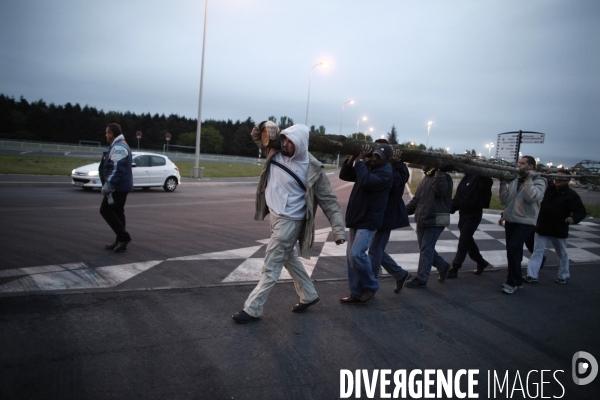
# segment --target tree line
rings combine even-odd
[[[171,133],[170,145],[195,147],[197,119],[188,118],[174,114],[168,116],[148,113],[137,114],[129,112],[104,111],[85,105],[67,103],[63,105],[48,104],[42,99],[30,102],[22,97],[17,99],[0,93],[0,139],[7,139],[67,143],[78,143],[82,141],[93,141],[105,144],[105,128],[108,123],[115,122],[121,125],[127,141],[133,149],[137,147],[136,131],[141,131],[140,148],[161,150],[166,142],[165,135]],[[250,117],[243,121],[205,120],[202,124],[201,153],[223,154],[253,157],[257,155],[256,147],[249,134],[256,123]],[[386,136],[391,144],[403,144],[413,148],[425,150],[425,145],[407,142],[398,143],[395,125]],[[284,129],[294,124],[293,119],[283,116],[278,119],[271,115],[268,119],[278,124],[280,128]],[[361,132],[357,132],[348,136],[373,143],[373,138]],[[310,134],[326,135],[325,126],[310,126]],[[444,152],[444,149],[429,149]],[[178,148],[180,152],[186,149]]]

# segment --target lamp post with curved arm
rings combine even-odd
[[[358,139],[358,138],[357,134],[358,136],[359,122],[361,121],[361,119],[360,117],[357,121],[356,136],[355,138]],[[363,119],[362,120],[365,121],[367,120],[367,117],[365,116],[361,118]]]
[[[323,61],[316,64],[310,69],[309,78],[308,95],[306,111],[305,123],[308,127],[308,117],[309,109],[310,93],[312,76],[312,72],[317,66],[322,65],[323,67],[327,67],[328,63],[327,61]]]
[[[491,156],[491,150],[494,146],[493,142],[491,142],[487,144],[486,143],[485,147],[488,148],[488,158],[492,157]]]
[[[195,154],[195,160],[193,170],[193,174],[194,178],[198,178],[199,170],[200,147],[201,131],[201,125],[202,103],[203,90],[204,72],[204,65],[206,42],[207,15],[208,11],[208,0],[206,0],[205,3],[204,28],[203,33],[203,45],[202,49],[201,70],[200,83],[199,96],[198,115],[196,135]]]
[[[344,103],[343,104],[341,109],[341,113],[340,130],[340,137],[342,134],[342,130],[343,116],[344,108],[345,104],[354,104],[354,102],[353,100],[349,100]]]
[[[430,133],[430,129],[433,123],[434,122],[430,121],[428,123],[428,129],[427,140],[426,149],[427,151],[429,147],[428,144]]]

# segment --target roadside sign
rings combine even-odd
[[[142,132],[141,131],[137,131],[136,134],[136,135],[139,140],[142,136]]]
[[[543,133],[522,133],[521,143],[532,144],[543,144],[544,142],[545,134]]]
[[[545,133],[526,131],[515,131],[513,132],[509,132],[498,134],[498,137],[496,149],[496,158],[516,162],[518,159],[520,148],[521,143],[529,144],[544,144]]]
[[[168,133],[166,135],[166,140],[169,141],[170,141],[171,137],[171,135],[172,134]]]

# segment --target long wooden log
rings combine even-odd
[[[473,174],[510,181],[527,174],[527,170],[509,164],[476,159],[469,156],[448,154],[407,148],[401,145],[390,145],[395,149],[402,149],[402,161],[444,170],[462,172],[468,174]],[[339,135],[326,135],[314,133],[309,136],[309,151],[330,154],[336,154],[357,155],[365,144],[375,147],[376,143],[369,142]],[[559,175],[552,173],[541,173],[540,175],[547,179],[556,179],[561,180],[576,179],[594,184],[600,184],[600,174],[586,174],[581,171],[575,170],[573,175]],[[281,146],[279,136],[273,140],[269,140],[268,135],[265,128],[262,133],[262,141],[265,146],[277,148]]]

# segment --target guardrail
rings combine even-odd
[[[42,149],[68,151],[79,151],[97,153],[102,153],[105,147],[85,146],[74,144],[67,144],[43,142],[23,141],[7,140],[0,140],[0,147],[27,149]],[[241,163],[254,164],[258,163],[257,157],[251,157],[217,154],[200,153],[200,159],[203,160]],[[163,151],[162,154],[172,158],[184,158],[195,159],[195,153],[189,153],[174,151]],[[160,150],[152,149],[138,149],[132,148],[132,152],[145,152],[160,153]],[[328,167],[336,167],[336,164],[322,164]],[[265,160],[264,158],[260,160],[260,164],[264,164]]]

